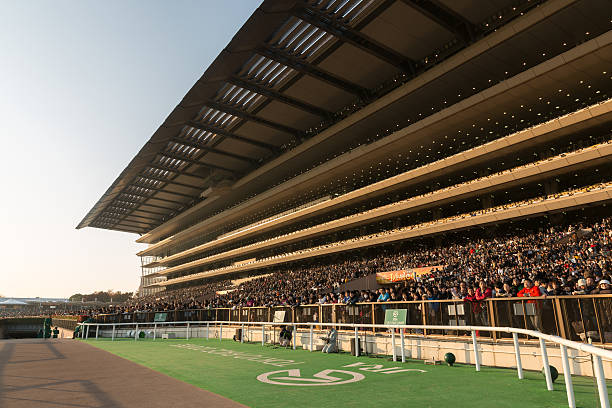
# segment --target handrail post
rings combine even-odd
[[[98,339],[99,331],[99,324],[97,324],[96,327],[96,340]]]
[[[371,312],[372,318],[372,323],[373,325],[376,324],[375,309],[375,303],[373,303],[371,304],[371,308],[372,314]],[[372,332],[375,332],[375,328],[372,328]]]
[[[594,366],[595,374],[597,381],[598,388],[601,408],[610,408],[606,383],[602,361],[600,356],[594,355]]]
[[[544,366],[547,388],[549,391],[553,391],[553,383],[548,359],[546,346],[545,341],[544,339],[540,338],[540,345],[542,357],[542,362]]]
[[[220,329],[219,340],[222,341],[223,333],[223,323],[220,323]]]
[[[513,340],[515,352],[515,356],[517,369],[518,377],[520,379],[524,379],[524,373],[523,373],[521,357],[520,352],[520,348],[518,338],[518,334],[515,332],[512,333],[513,337]]]
[[[313,326],[311,323],[310,328],[310,352],[314,351],[313,350]]]
[[[598,309],[597,304],[594,297],[590,298],[592,299],[593,308],[595,315],[598,331],[600,340],[603,345],[606,342],[605,333],[602,329],[599,317]],[[586,333],[586,328],[585,331]]]
[[[242,324],[241,327],[241,335],[240,342],[243,343],[244,341],[244,324]]]
[[[575,397],[574,398],[573,386],[571,376],[571,371],[567,352],[567,348],[564,344],[560,346],[562,360],[563,370],[566,388],[568,402],[569,408],[576,408]]]
[[[480,372],[480,357],[478,351],[478,346],[475,329],[471,331],[471,332],[473,347],[475,364],[477,373],[479,370]]]
[[[206,333],[206,339],[208,340],[210,339],[209,332],[210,326],[210,322],[207,322]]]
[[[565,319],[564,308],[560,299],[556,297],[552,298],[552,299],[556,313],[556,319],[558,327],[559,332],[559,336],[565,339],[571,339],[567,332],[566,328]]]
[[[265,324],[262,324],[262,334],[261,345],[264,346],[265,344]]]
[[[115,324],[113,324],[112,329],[112,341],[114,341],[115,335]]]
[[[354,337],[355,351],[355,356],[358,357],[359,357],[360,352],[359,347],[359,343],[358,328],[356,327],[355,326],[354,331],[355,339]]]
[[[293,330],[293,337],[292,335],[293,343],[293,350],[297,349],[296,348],[297,333],[296,326],[294,325],[292,326]]]
[[[426,306],[425,302],[421,302],[421,313],[422,323],[424,326],[427,325],[427,321],[426,310],[425,308]],[[427,329],[424,328],[423,331],[423,335],[426,336],[427,334]]]
[[[405,355],[405,330],[403,327],[401,330],[401,355],[402,363],[405,363],[406,360]]]
[[[392,334],[392,353],[394,363],[396,360],[397,362],[396,348],[395,333],[395,329],[392,328],[391,330]]]
[[[86,327],[86,335],[85,339],[88,340],[89,329],[90,325],[88,324]]]
[[[189,340],[190,328],[190,324],[191,323],[187,322],[186,335],[186,340]]]
[[[157,324],[158,323],[154,323],[153,339],[154,340],[156,340]]]
[[[496,312],[496,304],[493,300],[492,298],[485,301],[487,306],[487,310],[489,317],[489,326],[492,327],[497,327],[496,318],[495,319]],[[493,340],[497,340],[497,334],[496,330],[491,332]]]

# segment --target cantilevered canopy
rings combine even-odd
[[[139,233],[146,233],[200,201],[203,191],[238,180],[268,160],[295,146],[343,117],[347,106],[372,101],[380,95],[381,84],[400,74],[411,79],[441,59],[475,41],[501,22],[540,2],[523,0],[326,0],[265,0],[178,105],[77,227],[93,227]]]

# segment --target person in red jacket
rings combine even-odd
[[[477,300],[481,300],[481,301],[492,297],[492,288],[488,287],[485,281],[481,280],[475,294]]]
[[[533,281],[528,278],[524,280],[524,288],[519,291],[517,295],[519,297],[537,297],[542,296],[541,292],[538,287],[533,285]],[[528,303],[535,303],[535,301],[528,301]]]
[[[480,309],[478,318],[481,324],[485,326],[489,325],[488,313],[487,309],[488,303],[484,301],[488,298],[492,298],[492,289],[488,286],[484,280],[479,281],[479,287],[475,291],[475,296],[476,300],[480,302]]]
[[[475,315],[476,314],[480,313],[481,309],[480,301],[477,299],[475,290],[472,286],[467,289],[467,294],[464,298],[463,300],[467,303],[471,304],[472,311]]]
[[[541,331],[541,317],[542,305],[540,301],[533,300],[529,300],[525,306],[525,312],[529,317],[529,321],[531,322],[532,328],[536,330]],[[519,297],[538,297],[542,296],[542,294],[537,286],[534,286],[533,281],[527,277],[524,281],[524,288],[519,291],[517,295]]]

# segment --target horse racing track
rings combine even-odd
[[[555,391],[547,391],[541,372],[526,372],[524,380],[518,380],[515,370],[484,367],[478,373],[471,365],[426,365],[421,361],[393,362],[386,358],[365,356],[355,357],[347,353],[329,354],[254,344],[243,344],[227,340],[192,339],[188,340],[158,340],[130,341],[89,340],[89,344],[174,378],[248,406],[257,407],[315,407],[335,405],[360,407],[383,403],[396,406],[435,407],[472,407],[476,405],[503,407],[556,407],[567,406],[566,394],[562,375],[555,383]],[[591,378],[573,377],[578,407],[598,407],[597,391]],[[180,391],[171,396],[181,400]]]

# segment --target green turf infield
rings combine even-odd
[[[567,405],[563,376],[559,376],[552,392],[547,391],[543,375],[538,372],[525,372],[525,380],[518,380],[515,370],[484,367],[477,373],[473,366],[458,364],[453,367],[442,365],[425,365],[422,361],[412,360],[406,363],[392,362],[386,358],[366,357],[357,358],[346,353],[328,354],[233,342],[201,339],[171,340],[110,341],[105,339],[86,341],[90,344],[165,374],[252,407],[317,407],[328,406],[359,407],[376,406],[382,403],[397,407],[472,407],[476,406],[497,407],[562,407]],[[573,377],[577,407],[598,407],[597,390],[591,378]]]

